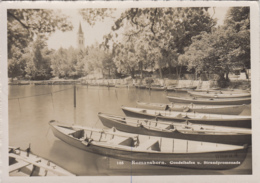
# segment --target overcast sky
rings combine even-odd
[[[96,42],[96,41],[100,43],[103,41],[103,36],[107,34],[111,31],[111,27],[114,23],[114,20],[111,18],[107,18],[102,22],[96,22],[95,26],[91,27],[87,22],[83,20],[82,16],[78,13],[78,9],[69,9],[65,10],[62,10],[62,14],[63,13],[69,16],[72,23],[74,27],[72,31],[63,32],[59,31],[56,32],[51,35],[48,41],[48,44],[49,48],[58,49],[61,47],[66,48],[70,47],[71,46],[75,48],[77,47],[77,32],[79,27],[79,23],[81,22],[83,33],[84,31],[85,42],[85,46],[89,46]],[[214,18],[218,18],[218,25],[222,25],[227,11],[229,7],[220,7],[215,9],[215,13]],[[118,9],[115,13],[115,17],[121,16],[120,15],[123,10],[124,9]],[[213,10],[211,7],[209,10],[209,14],[213,14]]]

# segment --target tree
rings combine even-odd
[[[232,49],[229,53],[228,55],[228,59],[232,62],[234,62],[245,70],[250,68],[251,64],[250,63],[250,8],[248,7],[232,7],[234,8],[230,8],[227,14],[224,25],[226,30],[230,32],[229,36],[230,35],[232,35],[234,42]],[[247,78],[248,80],[248,75],[246,71]]]
[[[71,23],[67,21],[67,16],[61,14],[60,11],[57,11],[49,9],[7,9],[7,18],[8,40],[8,62],[10,71],[8,71],[9,77],[16,77],[20,75],[19,73],[24,73],[24,70],[19,70],[25,68],[22,66],[17,68],[17,65],[21,64],[21,59],[23,54],[27,51],[27,47],[39,36],[42,36],[46,38],[52,33],[56,31],[57,29],[63,31],[67,31],[73,28]]]
[[[209,72],[214,73],[219,75],[219,85],[223,87],[228,85],[229,81],[228,73],[232,72],[238,68],[250,68],[250,30],[249,15],[246,7],[238,7],[229,9],[224,25],[215,29],[209,33],[203,32],[199,35],[192,38],[192,43],[189,47],[185,52],[181,58],[189,61],[189,68],[195,68],[196,72],[206,71]]]
[[[109,17],[113,18],[112,14],[115,10],[116,9],[108,8],[88,8],[86,9],[81,9],[80,8],[79,13],[83,18],[84,20],[88,22],[89,25],[94,26],[95,24],[95,22],[104,20],[105,18]]]
[[[26,64],[25,70],[26,74],[26,78],[34,80],[40,80],[47,79],[51,78],[52,74],[51,76],[50,58],[53,52],[54,51],[48,50],[47,45],[45,41],[46,40],[39,36],[38,38],[27,47],[27,49],[23,55],[22,58]]]
[[[71,78],[75,79],[86,75],[84,58],[86,54],[87,56],[86,50],[79,50],[75,49],[71,47],[67,49],[61,48],[54,53],[51,59],[51,62],[52,74],[57,77],[62,78]]]
[[[155,62],[155,66],[158,67],[161,76],[162,78],[162,67],[169,67],[172,73],[172,67],[175,66],[178,72],[181,68],[182,63],[178,59],[179,55],[184,53],[184,49],[191,44],[191,38],[199,34],[203,31],[210,32],[212,27],[216,25],[216,20],[212,19],[207,11],[208,8],[138,8],[131,8],[122,13],[120,17],[115,21],[115,25],[111,28],[114,32],[122,28],[124,29],[125,42],[140,40],[147,44],[145,48],[150,48],[146,58],[153,58],[150,63]],[[107,39],[113,39],[113,33],[106,37],[105,43],[108,43]],[[135,51],[135,58],[138,54]]]

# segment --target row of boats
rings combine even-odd
[[[206,169],[221,170],[235,168],[242,164],[246,157],[248,148],[251,144],[251,116],[240,115],[244,109],[251,107],[249,106],[251,99],[248,95],[244,96],[225,98],[219,92],[219,97],[195,99],[186,99],[174,97],[186,102],[181,104],[169,96],[168,99],[175,103],[164,104],[140,102],[136,103],[143,108],[121,106],[126,116],[121,116],[103,113],[98,113],[98,117],[107,129],[98,129],[75,125],[70,125],[53,120],[49,122],[54,135],[61,140],[77,148],[93,153],[128,161],[144,164],[186,168],[199,169]],[[194,101],[205,101],[202,106],[195,103]],[[245,100],[237,105],[237,100]],[[223,104],[224,99],[230,101]],[[232,96],[237,94],[230,92]],[[210,105],[207,101],[211,101]]]

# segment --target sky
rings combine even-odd
[[[72,31],[60,32],[62,31],[57,31],[50,36],[48,42],[48,47],[54,49],[58,49],[61,47],[65,48],[69,48],[71,46],[75,48],[77,48],[77,34],[79,26],[79,23],[81,23],[82,29],[84,34],[85,42],[85,46],[89,46],[97,42],[101,43],[103,40],[103,36],[111,32],[111,26],[114,25],[114,20],[111,18],[107,18],[102,22],[96,22],[96,24],[92,27],[85,21],[83,20],[82,16],[78,13],[78,9],[64,9],[60,11],[62,12],[62,13],[67,15],[71,18],[68,19],[72,22],[74,28]],[[217,18],[218,20],[217,26],[218,25],[222,25],[227,11],[229,7],[218,7],[216,8],[215,9],[215,13],[213,18]],[[117,10],[114,15],[115,17],[119,17],[121,13],[124,9],[117,9]],[[212,16],[214,10],[210,7],[209,12]]]

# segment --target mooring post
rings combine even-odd
[[[74,124],[76,124],[76,85],[74,82]]]

